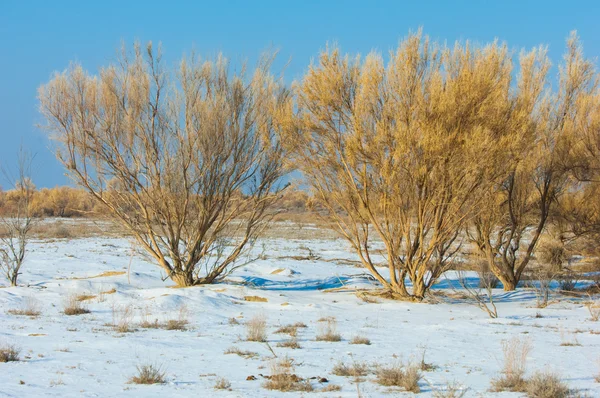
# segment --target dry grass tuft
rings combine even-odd
[[[225,356],[226,355],[231,354],[235,354],[242,357],[247,358],[253,358],[258,356],[258,353],[249,351],[245,351],[240,349],[237,347],[233,346],[224,351]]]
[[[15,345],[9,344],[5,344],[7,345],[0,346],[0,363],[13,362],[19,361],[19,355],[21,350]]]
[[[337,331],[337,322],[335,318],[331,317],[325,319],[324,326],[320,326],[319,331],[316,337],[316,340],[319,341],[338,342],[342,340],[341,335]]]
[[[78,295],[76,298],[77,301],[86,301],[91,300],[97,297],[95,296],[97,295],[85,294],[80,294],[82,295]]]
[[[67,298],[65,302],[63,311],[65,315],[76,315],[87,314],[91,312],[83,302],[78,300],[78,295],[74,294],[70,294]]]
[[[234,325],[238,325],[240,324],[238,320],[234,317],[231,317],[230,319],[229,317],[228,324],[233,326]]]
[[[130,378],[130,383],[139,384],[164,384],[166,381],[165,377],[166,373],[162,369],[160,366],[149,364],[146,365],[136,366],[137,371],[137,375]]]
[[[595,322],[599,320],[600,318],[600,303],[598,303],[594,301],[589,301],[586,305],[587,308],[590,314],[590,319]]]
[[[22,304],[20,308],[16,309],[11,309],[6,312],[12,315],[23,316],[38,317],[41,313],[40,305],[39,301],[31,297],[27,297],[25,301]]]
[[[219,377],[216,382],[214,386],[214,389],[223,390],[229,390],[231,387],[231,383],[226,379],[222,377]]]
[[[267,324],[266,317],[263,313],[255,316],[248,321],[246,323],[247,334],[246,339],[248,341],[263,342],[267,341],[266,328]]]
[[[189,312],[186,305],[182,305],[179,309],[177,319],[172,319],[167,321],[164,328],[167,330],[186,330],[188,323],[189,325],[188,316]]]
[[[524,392],[526,388],[526,381],[524,377],[526,368],[526,359],[532,348],[529,340],[516,337],[508,341],[503,341],[502,346],[504,361],[501,378],[492,379],[492,390],[497,392],[502,391]]]
[[[122,333],[126,333],[134,331],[131,327],[132,320],[134,315],[134,310],[132,305],[124,305],[112,304],[112,326],[115,331]]]
[[[375,372],[376,376],[376,382],[381,385],[386,386],[396,386],[401,387],[407,391],[415,393],[420,393],[419,381],[422,379],[422,375],[418,365],[412,364],[405,366],[401,364],[393,365],[385,367],[378,367]]]
[[[350,340],[349,344],[365,345],[369,345],[371,344],[370,339],[367,338],[363,336],[355,336]]]
[[[264,388],[271,390],[276,390],[284,392],[288,392],[292,391],[299,392],[309,392],[313,391],[313,388],[309,381],[301,378],[294,374],[293,360],[288,357],[272,362],[271,367],[271,375],[267,376],[267,380],[263,385]]]
[[[367,376],[369,372],[369,367],[366,363],[356,362],[350,365],[347,365],[342,362],[338,362],[332,370],[332,373],[337,376],[354,377]]]
[[[244,296],[244,300],[246,301],[253,302],[268,302],[268,299],[263,297],[257,296]]]
[[[469,390],[469,389],[455,382],[448,383],[441,389],[436,390],[432,393],[434,398],[463,398]]]
[[[330,384],[316,391],[319,392],[336,392],[341,391],[341,386],[333,384]]]
[[[532,398],[566,398],[571,396],[571,392],[566,384],[555,374],[548,372],[536,372],[527,382],[526,389],[527,397]]]

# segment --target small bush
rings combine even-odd
[[[341,341],[341,335],[337,331],[337,322],[335,318],[331,317],[325,319],[324,326],[319,327],[319,332],[316,337],[316,341],[320,341],[337,342]]]
[[[369,372],[369,366],[365,363],[355,362],[351,365],[347,365],[342,362],[338,362],[332,370],[332,373],[337,376],[352,377],[357,377],[366,376]]]
[[[529,340],[516,337],[509,341],[503,341],[502,346],[504,361],[501,378],[492,379],[492,391],[503,391],[524,392],[526,388],[526,381],[524,378],[526,367],[526,359],[531,350],[531,344]]]
[[[247,334],[246,339],[248,341],[263,342],[267,341],[266,328],[267,325],[265,316],[261,314],[255,316],[248,321],[246,323]]]
[[[369,339],[365,337],[361,336],[355,336],[350,340],[350,344],[355,344],[370,345],[371,343]]]
[[[252,358],[258,356],[258,353],[254,352],[241,350],[237,347],[230,347],[223,353],[226,355],[231,354],[235,354],[242,357],[247,358]]]
[[[31,297],[27,297],[27,298],[18,309],[14,309],[8,310],[8,313],[12,315],[23,316],[37,317],[41,314],[40,305],[39,301]]]
[[[90,312],[86,305],[85,305],[83,301],[78,301],[78,295],[72,294],[67,297],[64,306],[64,314],[69,316],[74,315],[88,314]]]
[[[527,381],[526,392],[528,398],[566,398],[570,396],[570,391],[566,384],[556,375],[548,372],[537,372]]]
[[[130,382],[136,384],[161,384],[165,383],[165,373],[160,366],[156,366],[151,364],[136,366],[137,371],[137,375],[130,378]]]
[[[293,336],[288,340],[284,341],[277,344],[278,347],[281,347],[294,349],[298,349],[302,348],[300,344],[298,342],[296,337],[294,336]]]
[[[230,389],[231,385],[231,384],[227,379],[220,377],[219,377],[216,382],[214,386],[215,389],[225,390]]]
[[[133,307],[130,305],[121,305],[113,304],[112,309],[112,319],[113,321],[112,325],[115,331],[122,333],[132,332],[131,324],[134,313]]]
[[[13,362],[19,361],[19,359],[20,349],[15,345],[2,345],[4,346],[0,346],[0,363]]]
[[[438,389],[433,392],[433,398],[462,398],[465,396],[469,389],[455,382],[447,383],[443,389]]]
[[[167,321],[165,325],[165,330],[186,330],[187,324],[189,323],[188,318],[189,310],[188,312],[187,306],[183,305],[179,309],[177,319],[172,319]]]
[[[376,371],[376,382],[381,385],[386,386],[396,386],[401,387],[410,392],[416,393],[420,393],[419,381],[421,380],[422,376],[421,372],[418,366],[413,364],[405,366],[400,364],[396,365],[392,365],[387,367],[379,367]]]
[[[317,392],[334,392],[341,391],[341,387],[339,385],[331,384],[330,384],[318,390]]]
[[[268,380],[263,385],[263,387],[270,390],[276,390],[284,392],[292,391],[303,392],[309,392],[314,390],[310,382],[299,377],[293,373],[293,360],[287,358],[272,362],[271,367],[271,375],[267,377]]]

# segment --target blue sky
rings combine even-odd
[[[546,43],[553,62],[558,63],[562,55],[565,39],[570,31],[576,29],[582,39],[587,57],[600,57],[600,1],[526,1],[499,0],[491,1],[313,1],[309,0],[297,1],[124,1],[46,1],[0,0],[0,165],[13,168],[20,144],[35,154],[34,179],[38,187],[68,184],[61,166],[55,159],[47,136],[35,126],[41,122],[37,110],[36,89],[49,79],[54,71],[66,69],[70,61],[77,61],[92,72],[114,59],[116,49],[122,41],[129,44],[136,40],[162,42],[167,63],[173,64],[184,53],[193,49],[201,55],[210,56],[222,52],[234,61],[253,60],[261,52],[273,47],[280,50],[280,66],[291,59],[284,76],[288,82],[300,77],[316,54],[329,42],[336,42],[344,51],[365,53],[374,49],[385,52],[395,47],[399,39],[421,26],[426,34],[440,41],[470,40],[481,43],[500,39],[516,50]]]

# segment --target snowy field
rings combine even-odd
[[[495,289],[499,318],[491,320],[485,312],[461,299],[454,299],[452,273],[437,284],[435,300],[424,303],[409,303],[382,299],[363,301],[351,289],[376,287],[352,261],[356,259],[345,242],[334,239],[266,239],[255,246],[256,255],[264,250],[262,258],[238,270],[223,283],[175,290],[170,281],[163,281],[160,269],[132,252],[132,246],[126,238],[88,238],[33,241],[20,281],[21,286],[0,288],[0,345],[13,344],[21,349],[19,362],[0,363],[0,397],[60,396],[65,397],[272,397],[277,396],[372,397],[413,396],[399,388],[379,386],[372,372],[361,378],[333,375],[336,363],[364,363],[371,366],[422,361],[432,365],[422,376],[419,396],[430,397],[450,383],[468,390],[465,397],[520,397],[524,393],[489,393],[491,379],[498,376],[502,366],[502,341],[518,336],[529,340],[533,348],[527,358],[527,373],[549,369],[560,375],[569,386],[590,397],[600,397],[600,384],[593,380],[600,371],[600,322],[592,322],[587,309],[577,297],[553,296],[549,308],[536,309],[535,292],[523,288],[509,294]],[[293,363],[292,372],[312,385],[314,392],[278,392],[264,388],[274,362],[283,358]],[[167,383],[158,385],[139,385],[128,382],[140,365],[151,364],[164,370]],[[247,321],[258,316],[267,319],[267,343],[246,341]],[[297,349],[279,346],[291,337],[275,331],[283,325],[303,323],[308,327],[297,328]],[[63,312],[66,301],[78,295],[89,314],[67,316]],[[342,339],[338,342],[317,341],[315,337],[327,327],[336,327]],[[144,327],[139,324],[165,325],[169,320],[186,322],[184,330]],[[17,315],[18,311],[28,307],[38,307],[40,316]],[[219,390],[213,388],[220,377],[230,381],[229,389]],[[349,343],[357,336],[369,338],[371,345]],[[339,386],[339,391],[318,392],[330,385]],[[224,353],[236,348],[247,356]]]

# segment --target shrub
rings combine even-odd
[[[65,315],[78,315],[91,313],[87,307],[83,302],[78,300],[78,295],[74,294],[70,294],[67,298],[65,302],[63,311]]]
[[[267,377],[268,380],[263,385],[263,387],[270,390],[276,390],[284,392],[290,391],[305,392],[313,391],[313,388],[309,381],[301,378],[292,372],[294,368],[292,359],[286,358],[271,362],[271,375]]]
[[[396,386],[401,387],[408,391],[415,393],[421,392],[418,382],[422,379],[422,375],[418,365],[412,364],[405,366],[400,364],[383,367],[378,367],[375,372],[376,376],[376,382],[381,385],[386,386]]]
[[[231,383],[226,379],[222,377],[219,377],[216,382],[214,386],[215,389],[230,389],[231,385]]]
[[[15,345],[11,345],[7,344],[7,345],[0,346],[0,363],[19,361],[19,359],[20,349]]]
[[[355,336],[350,340],[350,344],[355,344],[370,345],[371,343],[369,339],[365,337],[361,336]]]
[[[566,384],[555,374],[547,372],[536,372],[527,382],[526,391],[528,398],[566,398],[570,396],[570,391]]]
[[[450,383],[446,383],[443,389],[436,389],[433,393],[433,398],[461,398],[465,396],[469,389],[455,382]]]
[[[347,365],[342,362],[338,362],[332,370],[333,375],[348,377],[355,377],[366,376],[369,372],[369,367],[366,363],[360,362],[354,362],[350,365]]]
[[[39,301],[38,301],[32,297],[27,297],[25,301],[22,303],[21,308],[8,310],[8,313],[13,315],[24,316],[36,317],[41,314],[40,305]]]
[[[246,340],[248,341],[263,342],[267,341],[266,328],[266,319],[265,315],[261,314],[255,316],[246,322],[246,327],[247,333]]]
[[[134,314],[133,305],[122,305],[112,304],[112,326],[116,331],[121,333],[125,333],[133,331],[131,324]]]
[[[140,365],[136,366],[137,371],[137,375],[130,378],[130,382],[136,384],[162,384],[166,381],[165,377],[166,373],[160,368],[162,367],[151,364],[147,364],[145,365]]]
[[[511,340],[502,342],[503,358],[504,361],[502,371],[502,376],[492,380],[492,389],[495,391],[506,391],[524,392],[526,387],[526,381],[524,377],[526,369],[526,359],[532,348],[529,340],[516,337]]]
[[[320,326],[318,334],[316,336],[316,340],[319,341],[337,342],[341,341],[341,335],[337,331],[337,322],[335,318],[330,317],[325,320],[324,326]]]

